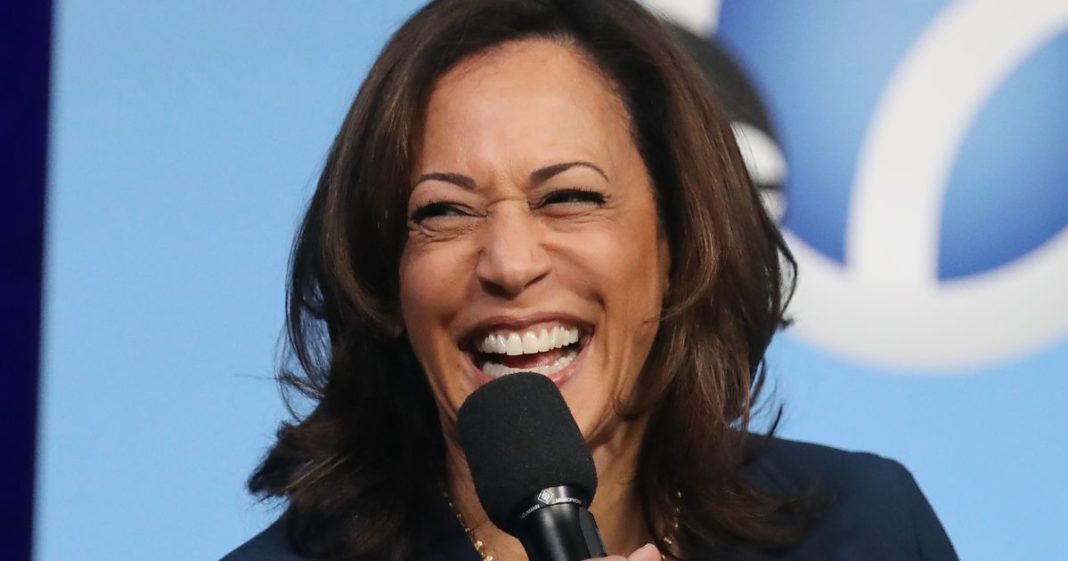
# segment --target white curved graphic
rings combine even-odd
[[[939,14],[902,60],[881,97],[860,152],[846,233],[846,267],[830,261],[793,236],[787,235],[800,263],[799,285],[793,308],[800,336],[858,359],[896,365],[945,367],[973,365],[1008,358],[1057,340],[1068,331],[1068,232],[1063,231],[1038,249],[998,270],[940,284],[937,274],[940,223],[947,180],[969,126],[1007,75],[1029,56],[1068,26],[1068,2],[1006,2],[992,1],[954,3]]]
[[[756,183],[779,185],[785,181],[787,174],[787,164],[783,155],[775,141],[769,136],[758,128],[743,122],[732,122],[731,127],[749,175]]]
[[[749,175],[758,185],[782,185],[788,173],[785,157],[774,140],[758,128],[743,122],[732,122],[731,127]],[[781,221],[785,212],[785,203],[782,193],[777,189],[761,189],[760,193],[765,207],[777,221]]]
[[[643,0],[642,3],[649,9],[661,17],[665,17],[682,26],[698,36],[706,36],[714,32],[717,25],[720,8],[721,0]]]

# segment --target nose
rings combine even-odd
[[[481,251],[475,273],[486,291],[501,297],[514,298],[549,274],[551,266],[551,260],[544,246],[542,227],[524,204],[522,208],[511,208],[491,215],[483,234]]]

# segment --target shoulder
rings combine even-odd
[[[223,557],[220,561],[310,561],[309,559],[298,555],[292,551],[289,540],[286,534],[283,522],[279,520],[238,548]]]
[[[756,487],[791,496],[812,497],[823,504],[805,541],[791,559],[864,559],[869,560],[894,559],[957,560],[951,544],[934,512],[910,472],[899,462],[868,453],[851,452],[818,445],[775,438],[761,447],[753,462],[746,469],[746,476]]]
[[[457,522],[448,504],[435,495],[431,503],[422,506],[418,514],[407,559],[430,561],[446,561],[452,559],[466,559],[470,543],[461,526]],[[220,561],[313,561],[320,558],[300,555],[295,551],[287,531],[284,518],[280,518],[260,533],[223,557]],[[382,561],[389,558],[388,554],[369,553],[359,557],[359,561]]]
[[[821,445],[777,438],[757,441],[754,437],[754,458],[746,468],[746,474],[756,485],[784,491],[813,490],[825,495],[828,491],[848,498],[858,494],[863,495],[893,493],[915,485],[911,475],[906,468],[896,461],[865,452],[852,452]],[[891,497],[873,497],[884,499]]]

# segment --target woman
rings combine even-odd
[[[226,559],[525,559],[519,543],[490,524],[476,499],[455,430],[456,410],[480,384],[516,371],[533,370],[550,377],[560,388],[593,454],[600,483],[592,509],[608,551],[641,559],[785,558],[954,559],[940,526],[904,468],[883,459],[746,435],[763,374],[763,353],[782,320],[794,263],[751,185],[727,123],[698,72],[655,19],[631,0],[438,0],[414,15],[390,40],[365,81],[336,139],[304,221],[294,255],[289,306],[289,338],[301,368],[281,379],[317,401],[307,418],[280,428],[277,442],[249,482],[252,492],[288,501],[282,520]]]

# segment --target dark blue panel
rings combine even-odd
[[[4,376],[0,390],[0,408],[4,413],[4,422],[0,424],[0,448],[5,456],[0,464],[0,481],[4,481],[4,496],[0,503],[0,551],[4,551],[4,559],[30,560],[32,537],[35,438],[40,334],[44,204],[45,199],[51,16],[51,1],[0,3],[0,76],[4,76],[4,85],[0,90],[0,152],[2,160],[0,183],[0,371]]]

